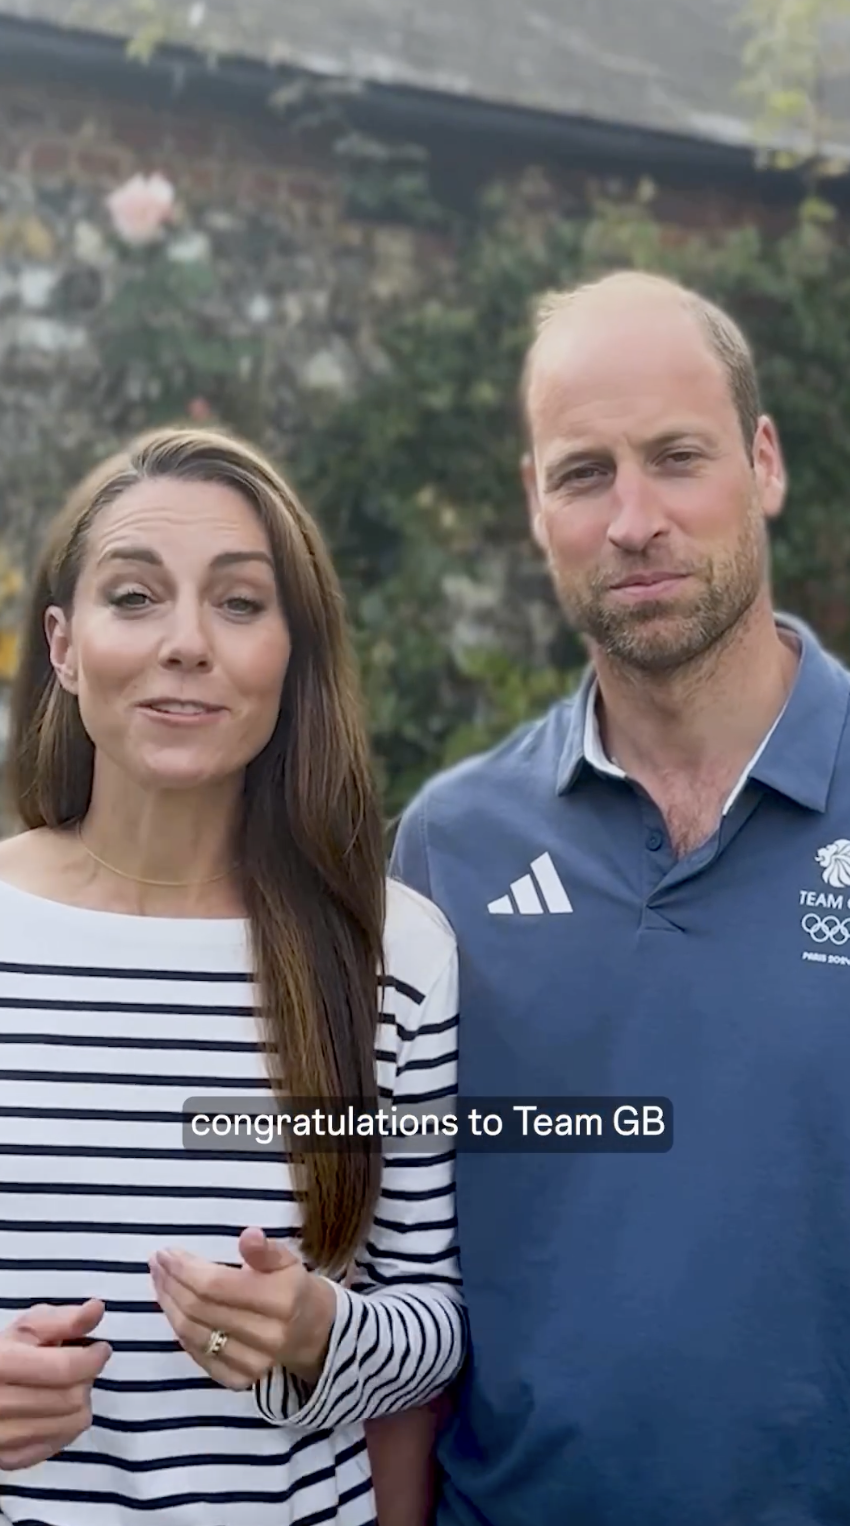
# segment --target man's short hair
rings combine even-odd
[[[565,313],[585,296],[609,284],[630,281],[655,285],[679,296],[683,305],[701,325],[711,348],[721,362],[727,376],[731,395],[747,450],[751,452],[759,418],[762,412],[757,374],[750,346],[738,324],[718,306],[699,294],[667,278],[647,273],[624,270],[566,290],[546,292],[535,301],[532,317],[534,337],[525,357],[521,376],[519,398],[522,429],[525,441],[530,444],[531,435],[528,411],[528,394],[536,342],[551,320]]]

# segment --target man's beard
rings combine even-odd
[[[755,501],[750,506],[736,546],[721,560],[706,558],[702,562],[674,569],[691,574],[697,585],[695,594],[673,598],[646,599],[630,607],[615,604],[610,595],[611,582],[635,574],[674,570],[656,557],[637,556],[604,575],[598,574],[580,586],[556,576],[556,588],[562,608],[573,629],[590,639],[605,655],[623,667],[648,673],[669,673],[699,661],[740,625],[765,585],[767,566],[767,537],[761,514]]]

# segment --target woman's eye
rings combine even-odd
[[[111,604],[119,608],[138,608],[148,599],[148,595],[140,590],[128,590],[120,593],[111,593],[108,597]]]
[[[233,596],[225,601],[227,607],[237,614],[256,614],[261,613],[264,607],[262,603],[257,600],[242,596]]]
[[[139,589],[129,589],[118,592],[112,592],[107,595],[108,601],[112,606],[122,610],[134,610],[143,608],[151,602],[150,595]],[[230,596],[222,602],[228,612],[241,616],[249,616],[261,613],[266,606],[260,601],[246,596]]]

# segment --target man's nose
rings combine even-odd
[[[642,551],[665,527],[665,517],[659,505],[656,490],[638,465],[628,464],[619,468],[612,493],[612,512],[608,530],[608,539],[620,549],[634,553]]]

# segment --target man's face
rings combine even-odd
[[[784,495],[784,474],[778,440],[769,419],[761,419],[751,451],[747,449],[725,371],[698,322],[673,296],[637,287],[587,295],[571,313],[555,317],[539,340],[529,381],[528,410],[533,450],[523,467],[534,535],[546,554],[561,603],[571,624],[600,650],[623,665],[646,672],[672,671],[704,654],[737,625],[768,585],[766,518],[779,513]]]

